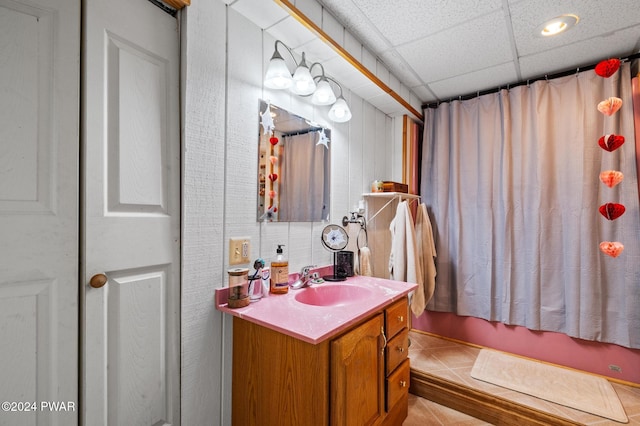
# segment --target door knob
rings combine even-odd
[[[106,275],[104,274],[97,274],[90,278],[90,280],[89,285],[94,288],[100,288],[104,286],[107,283],[108,279]]]

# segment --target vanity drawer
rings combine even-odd
[[[407,298],[403,298],[386,309],[385,314],[385,326],[387,339],[391,339],[401,330],[407,326],[408,322],[408,305]]]
[[[409,387],[410,373],[410,363],[409,359],[406,359],[387,379],[387,411],[389,411],[402,397],[407,395]]]
[[[409,337],[409,331],[406,327],[405,329],[389,341],[386,347],[386,375],[388,375],[403,361],[408,357]]]

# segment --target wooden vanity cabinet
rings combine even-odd
[[[379,425],[400,426],[407,415],[409,376],[407,312],[407,299],[403,298],[367,318],[342,334],[315,345],[236,317],[233,324],[232,424],[237,426],[290,425],[348,426]]]
[[[360,425],[377,425],[385,415],[384,336],[384,315],[380,313],[347,333],[333,340],[331,346],[330,392],[331,396],[331,426]]]

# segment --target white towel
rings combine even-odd
[[[372,276],[371,261],[371,253],[369,247],[361,247],[359,255],[359,274],[363,276]]]
[[[391,280],[403,281],[418,284],[418,292],[422,288],[423,280],[422,275],[421,264],[418,260],[418,252],[415,231],[413,222],[406,200],[398,203],[396,214],[390,225],[391,237],[391,251],[389,261],[389,272]]]
[[[413,313],[417,316],[421,314],[434,293],[436,272],[435,263],[436,252],[431,223],[427,211],[426,205],[422,202],[418,207],[415,226],[418,249],[418,260],[421,264],[421,268],[423,273],[424,285],[422,289],[418,288],[412,300],[411,308]]]

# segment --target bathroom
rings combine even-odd
[[[254,7],[257,2],[209,0],[193,0],[181,13],[181,75],[179,125],[182,150],[177,156],[181,165],[180,228],[175,240],[180,260],[178,306],[173,305],[178,338],[168,350],[179,363],[162,372],[174,386],[170,414],[184,425],[231,424],[232,319],[214,308],[214,290],[226,284],[229,265],[229,238],[248,237],[251,241],[251,257],[264,256],[268,261],[278,243],[285,244],[292,272],[307,264],[331,264],[331,254],[320,245],[319,235],[326,222],[261,223],[257,221],[255,196],[257,168],[258,101],[264,99],[330,128],[332,157],[331,222],[335,223],[356,206],[373,181],[380,178],[401,181],[403,172],[402,119],[382,112],[386,107],[414,117],[422,109],[420,100],[390,75],[390,84],[406,103],[402,105],[371,83],[370,88],[380,106],[376,107],[349,90],[352,85],[361,85],[364,77],[349,64],[339,78],[354,117],[348,123],[335,123],[326,118],[327,107],[314,107],[306,99],[264,89],[262,83],[267,63],[273,51],[275,37],[244,16],[242,7]],[[481,323],[457,322],[455,317],[435,317],[437,324],[426,318],[415,324],[439,334],[470,341],[476,336],[488,339],[477,344],[491,344],[505,340],[499,326],[486,328]],[[309,38],[309,30],[281,9],[275,34],[293,44],[302,43]],[[63,378],[83,374],[77,368],[58,372],[39,384],[43,387]],[[528,345],[525,331],[508,329],[507,340],[515,344]],[[315,39],[307,48],[318,55],[336,55],[321,41]],[[625,359],[624,372],[640,362],[640,353],[633,351],[619,355]],[[81,295],[64,301],[77,328],[78,300]],[[296,4],[315,15],[321,8],[315,0],[297,0]],[[0,327],[3,337],[12,342],[27,342],[27,338]],[[362,61],[370,70],[378,67],[375,56],[363,49]],[[77,354],[78,339],[87,340],[83,330],[64,342]],[[342,33],[340,24],[327,15],[322,20],[332,33]],[[69,381],[76,388],[67,394],[83,395],[84,376]],[[70,228],[72,252],[78,257],[77,241],[79,229],[77,225]],[[68,28],[80,22],[80,11],[76,10],[62,21]],[[78,200],[71,197],[58,208],[78,210]],[[2,305],[5,314],[14,306],[11,290]],[[77,103],[57,108],[70,116],[79,109]],[[23,386],[22,377],[14,373],[8,385]],[[48,252],[65,251],[66,243],[49,247]],[[20,371],[3,361],[3,372]],[[5,320],[20,322],[21,316],[6,314]],[[109,241],[99,241],[97,252],[109,246]],[[551,339],[552,352],[564,343]],[[63,362],[64,356],[51,356],[52,362]],[[87,174],[89,184],[101,173]],[[84,114],[88,121],[96,118],[101,114]],[[48,300],[50,293],[44,292],[37,301]],[[537,335],[536,344],[543,348],[542,335]],[[90,397],[100,392],[93,387],[88,393]],[[20,23],[16,20],[12,29],[17,32]],[[2,356],[6,355],[10,345],[4,345]],[[85,270],[88,277],[99,270]],[[85,316],[95,305],[79,313]],[[40,65],[27,62],[32,70]],[[43,271],[53,264],[39,266]],[[4,3],[14,6],[22,1]],[[76,121],[69,127],[80,128]],[[51,365],[43,361],[45,371]],[[94,403],[87,398],[81,404]],[[78,30],[75,39],[80,47]],[[12,263],[8,256],[2,262]],[[25,343],[26,351],[34,349]],[[1,263],[0,272],[8,265]],[[352,47],[358,42],[351,38]]]
[[[256,99],[269,98],[273,103],[315,120],[328,123],[332,131],[332,199],[331,218],[340,218],[358,202],[363,192],[368,192],[370,183],[383,174],[397,180],[402,176],[401,121],[386,116],[353,95],[349,103],[355,118],[344,124],[327,122],[322,112],[296,97],[262,90],[261,80],[266,69],[266,62],[273,52],[274,38],[246,19],[236,8],[242,9],[242,1],[234,6],[226,8],[221,5],[206,5],[217,10],[207,14],[216,16],[216,24],[208,26],[199,37],[207,36],[222,46],[226,39],[228,56],[227,70],[234,69],[233,78],[227,76],[226,99],[230,100],[226,114],[227,125],[226,146],[216,145],[218,158],[224,156],[228,159],[240,158],[247,150],[244,144],[255,139]],[[225,220],[214,225],[225,238],[219,239],[218,261],[211,263],[210,269],[219,264],[227,265],[226,240],[232,236],[251,235],[253,249],[265,257],[274,251],[276,242],[288,243],[291,269],[295,271],[307,263],[329,263],[331,259],[314,237],[325,224],[319,223],[258,224],[254,222],[254,201],[249,198],[238,198],[227,195],[221,215]],[[213,352],[184,346],[183,365],[189,365],[196,356],[201,364],[204,357],[223,366],[220,372],[210,372],[205,384],[201,371],[194,368],[191,378],[188,371],[183,371],[183,384],[193,383],[193,391],[198,397],[183,399],[185,419],[191,415],[190,402],[199,403],[201,395],[209,391],[219,393],[221,400],[214,402],[220,406],[199,407],[197,412],[203,415],[205,409],[212,415],[218,408],[226,420],[225,410],[229,407],[230,381],[230,352],[230,318],[211,313],[220,335],[208,335],[196,345],[205,348],[221,345],[222,350]],[[502,326],[505,335],[499,333],[501,326],[485,326],[473,323],[472,319],[460,322],[443,314],[439,325],[428,324],[429,319],[420,320],[426,330],[430,326],[438,333],[469,341],[474,332],[486,340],[475,342],[489,344],[507,340],[511,343],[510,349],[530,345],[526,331]],[[226,180],[228,189],[232,185],[251,187],[254,183],[253,168],[240,176],[232,171],[216,170],[218,178],[209,183],[211,192],[224,197],[225,191],[218,183]],[[540,353],[551,352],[562,353],[568,343],[555,336],[548,336],[549,346],[545,348],[543,335],[535,334],[535,341]],[[205,315],[203,293],[193,296],[196,309],[190,309],[188,300],[183,300],[183,310],[187,317],[191,311]],[[627,366],[638,363],[639,353],[625,353]],[[200,266],[184,264],[185,272],[192,270],[194,275],[201,275]],[[224,282],[224,269],[214,269],[212,277]],[[284,24],[274,32],[291,37],[291,31]],[[293,32],[308,33],[302,25],[295,22]],[[206,81],[217,82],[213,74],[198,76]],[[329,17],[325,17],[324,25],[333,28]],[[326,49],[315,42],[308,48]],[[240,50],[245,54],[237,58],[232,52]],[[208,264],[212,259],[193,257]],[[224,120],[224,110],[219,109],[220,121]],[[188,273],[183,277],[185,286],[189,283]],[[201,340],[203,331],[193,329]],[[218,130],[214,123],[210,123],[211,131]],[[583,352],[593,352],[593,347],[588,347]],[[191,263],[189,256],[185,255],[185,263]],[[203,8],[202,3],[189,6]],[[222,96],[225,87],[218,86]],[[202,293],[206,287],[197,284]],[[393,149],[385,141],[392,140]],[[581,350],[573,345],[570,351]],[[295,41],[302,43],[304,36]],[[183,335],[185,341],[193,339]],[[199,160],[203,155],[194,154]]]

